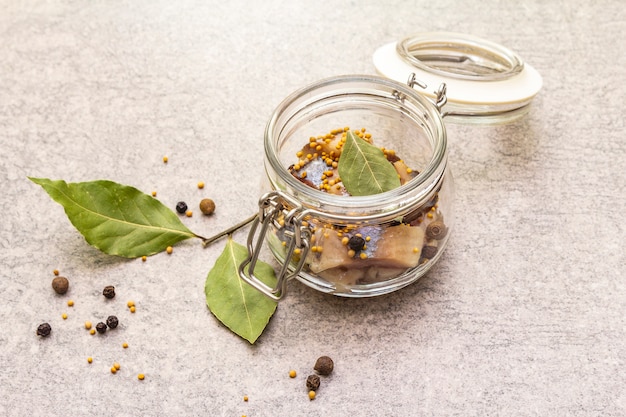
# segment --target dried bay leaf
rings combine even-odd
[[[76,183],[68,183],[64,181],[29,177],[30,180],[39,185],[57,202],[63,206],[70,221],[85,238],[89,244],[108,254],[129,258],[133,258],[155,254],[180,241],[197,236],[182,224],[177,215],[159,201],[135,188],[104,180]]]
[[[338,164],[338,172],[344,186],[350,195],[357,196],[363,196],[376,194],[389,191],[400,186],[401,184],[398,174],[393,166],[387,159],[381,149],[369,143],[355,135],[352,131],[347,131],[346,140]]]
[[[211,312],[227,327],[233,332],[253,344],[262,333],[276,309],[277,303],[264,295],[241,279],[238,272],[239,265],[249,256],[246,247],[235,242],[229,237],[226,245],[223,251],[216,261],[214,266],[208,274],[205,285],[206,303]],[[255,275],[267,285],[274,286],[276,281],[275,272],[271,266],[262,262],[258,262],[255,269]]]

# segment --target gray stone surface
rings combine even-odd
[[[138,1],[0,1],[0,175],[2,222],[0,233],[0,416],[134,415],[157,416],[397,416],[401,415],[622,416],[626,414],[624,249],[626,197],[624,119],[626,92],[626,9],[621,1],[352,1],[348,2]],[[173,254],[152,256],[146,263],[108,257],[89,246],[68,221],[62,209],[26,176],[82,181],[106,178],[157,193],[166,205],[210,195],[219,205],[213,218],[194,217],[184,220],[191,229],[207,236],[253,213],[260,189],[263,127],[276,104],[298,87],[321,78],[342,74],[375,72],[371,58],[376,47],[415,32],[432,30],[464,31],[511,47],[542,74],[545,85],[525,120],[499,127],[449,125],[450,159],[457,185],[456,229],[444,257],[423,280],[396,293],[372,299],[351,300],[324,295],[294,281],[263,336],[253,347],[228,331],[207,311],[203,290],[205,276],[223,247],[219,244],[203,250],[197,241],[178,244]],[[323,383],[316,401],[308,401],[303,382],[321,353],[335,358],[336,372]],[[117,313],[121,326],[104,337],[89,336],[82,325]],[[69,295],[57,297],[49,287],[54,268],[72,280]],[[34,333],[41,321],[51,322],[53,335],[41,341]],[[106,284],[116,285],[118,297],[106,303],[99,294]],[[124,305],[129,298],[137,302],[137,312],[131,315]],[[114,360],[123,366],[117,375],[108,372]],[[287,378],[289,368],[299,371],[296,379]],[[195,188],[198,181],[207,182],[204,191]]]

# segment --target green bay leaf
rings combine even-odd
[[[248,254],[246,247],[235,242],[229,237],[226,246],[207,276],[205,286],[206,304],[215,317],[233,332],[253,344],[262,333],[276,309],[277,303],[261,293],[241,279],[238,272],[239,265],[247,258]],[[271,266],[259,261],[255,268],[255,275],[267,285],[274,286],[276,282],[275,272]]]
[[[57,202],[62,205],[70,221],[85,238],[89,244],[108,254],[129,258],[153,255],[180,241],[197,236],[184,226],[176,214],[156,199],[132,187],[104,180],[76,183],[68,183],[64,181],[29,177],[30,180],[39,185]]]
[[[401,185],[397,172],[393,166],[387,159],[381,149],[369,143],[355,135],[352,131],[347,131],[347,137],[338,164],[338,172],[344,186],[349,194],[355,196],[363,196],[376,194],[389,191]]]

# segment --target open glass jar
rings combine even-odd
[[[241,277],[268,296],[278,299],[284,294],[286,281],[294,277],[320,291],[348,297],[367,297],[391,292],[410,284],[425,274],[443,253],[452,225],[453,180],[448,168],[446,130],[439,110],[445,101],[445,88],[439,91],[436,102],[432,102],[409,85],[376,76],[348,75],[322,80],[293,93],[278,106],[266,127],[264,143],[267,192],[259,201],[260,211],[252,226],[248,240],[249,258],[240,268]],[[400,187],[378,194],[362,196],[348,196],[320,190],[325,173],[331,176],[333,167],[327,157],[341,143],[341,136],[349,129],[358,131],[383,150],[405,181]],[[254,276],[254,268],[264,240],[282,267],[276,287],[270,288]],[[308,163],[309,176],[304,181],[302,171],[293,165]]]
[[[249,256],[238,268],[241,278],[271,298],[279,299],[284,295],[287,282],[293,277],[320,291],[348,297],[369,297],[395,291],[419,279],[437,262],[446,246],[452,226],[453,182],[448,166],[447,140],[443,117],[453,122],[487,124],[508,123],[524,116],[542,84],[540,75],[511,50],[483,39],[463,34],[430,31],[381,46],[374,54],[374,63],[381,76],[349,75],[320,80],[291,94],[276,109],[266,127],[264,142],[265,149],[266,193],[259,201],[259,211],[252,224],[247,243]],[[365,196],[345,196],[337,185],[332,152],[340,152],[342,136],[349,129],[382,149],[402,180],[400,186],[389,191]],[[275,287],[264,284],[254,273],[259,254],[265,243],[282,266]],[[427,89],[427,85],[439,85],[438,89]]]

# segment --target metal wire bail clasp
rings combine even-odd
[[[283,297],[286,291],[286,286],[288,281],[298,275],[302,268],[310,247],[311,230],[303,224],[302,220],[306,212],[299,203],[278,192],[270,192],[259,199],[259,212],[251,227],[247,241],[248,257],[241,264],[238,270],[240,278],[268,297],[277,301]],[[277,228],[283,230],[284,235],[289,238],[286,248],[285,258],[280,271],[277,276],[276,285],[272,287],[261,280],[254,274],[260,252],[269,228],[272,224]],[[300,257],[295,267],[290,267],[290,261],[298,251]],[[279,223],[280,216],[283,217]]]
[[[438,111],[442,114],[442,108],[447,102],[447,87],[445,83],[441,83],[439,87],[434,93],[435,95],[435,99],[434,104]],[[413,89],[416,85],[423,89],[427,89],[427,85],[423,82],[417,79],[415,73],[411,73],[407,81],[407,85]]]

